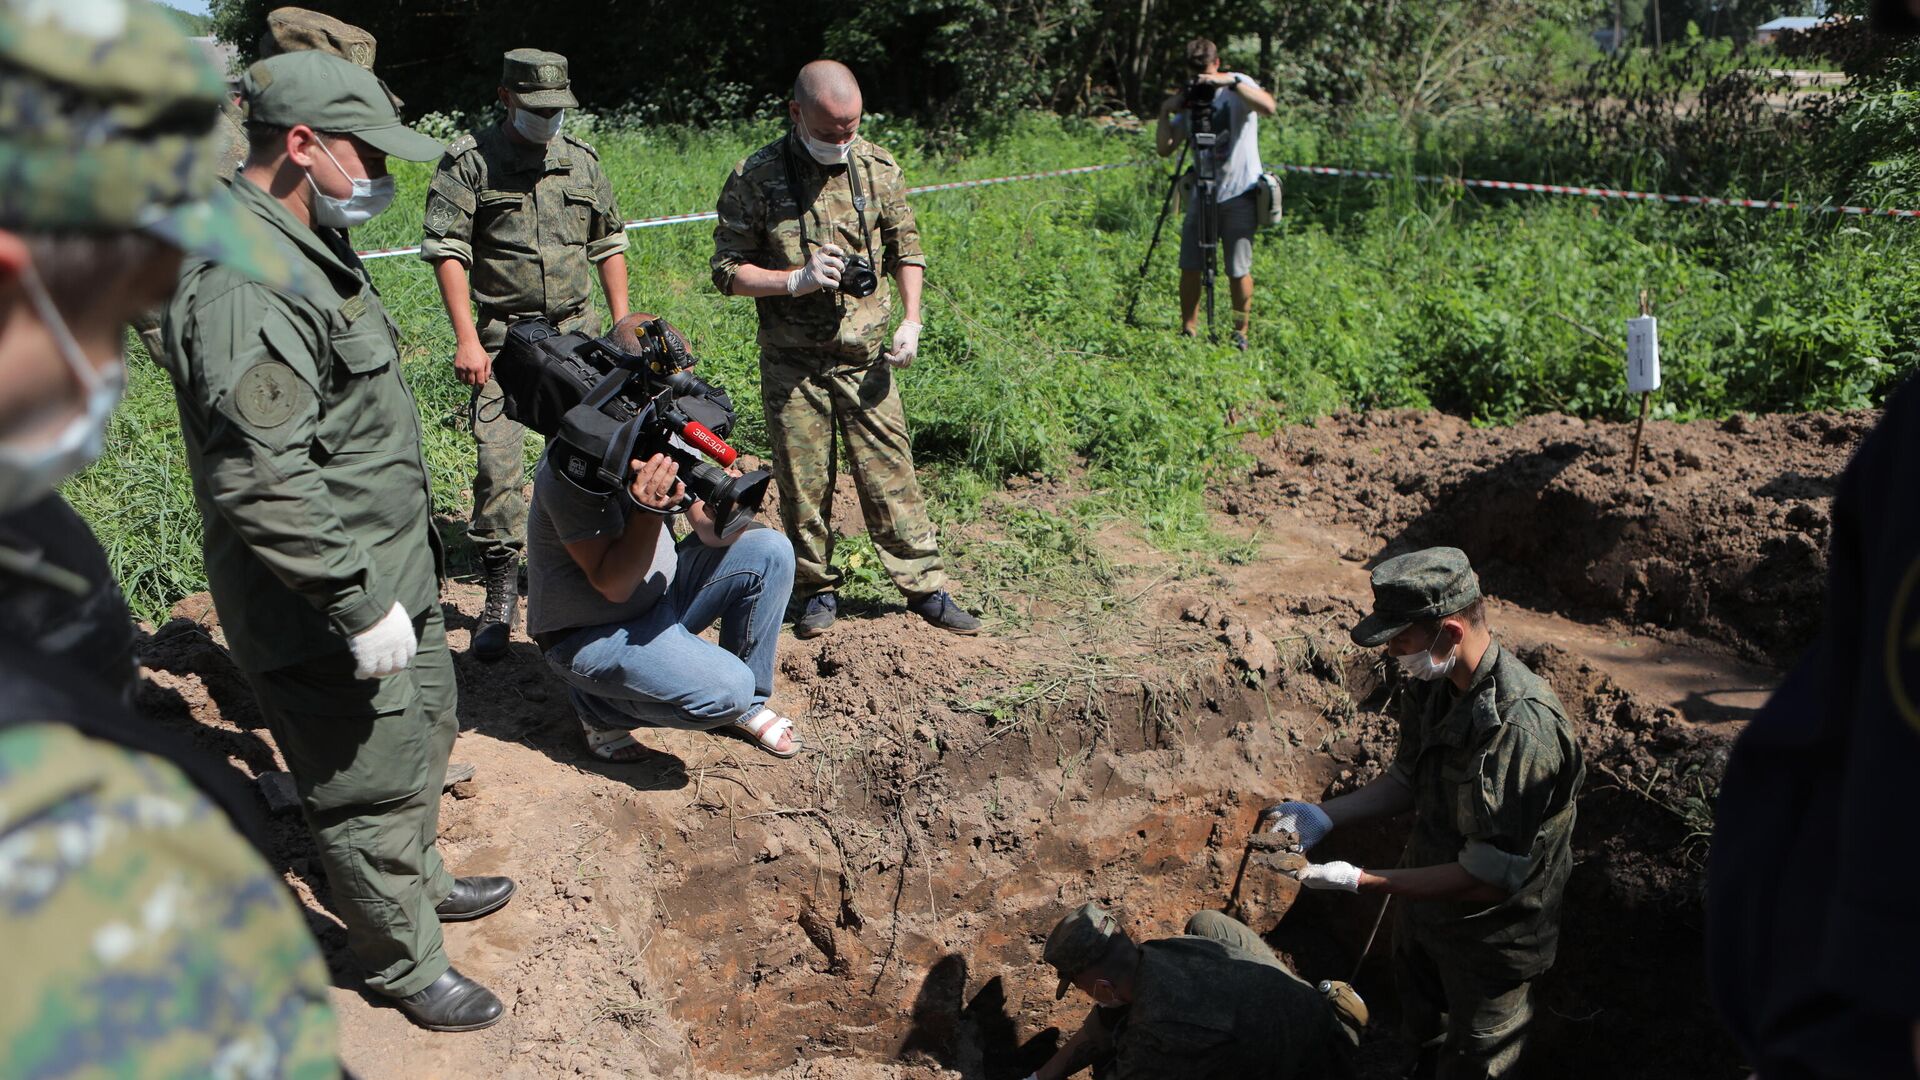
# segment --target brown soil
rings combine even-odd
[[[510,872],[521,892],[500,914],[447,929],[454,962],[507,999],[508,1020],[482,1034],[426,1035],[362,995],[298,818],[274,818],[274,844],[334,966],[346,1059],[360,1076],[928,1078],[1024,1077],[1081,1021],[1084,1001],[1056,1002],[1039,947],[1058,914],[1089,897],[1115,906],[1137,937],[1174,934],[1190,912],[1226,903],[1256,808],[1282,796],[1324,797],[1375,776],[1392,745],[1376,658],[1345,643],[1367,593],[1364,564],[1413,543],[1459,542],[1483,569],[1497,633],[1554,683],[1577,720],[1589,763],[1560,963],[1540,984],[1539,1053],[1555,1076],[1730,1076],[1737,1062],[1705,1005],[1699,963],[1700,825],[1731,735],[1778,675],[1742,657],[1782,657],[1809,634],[1831,478],[1871,416],[1769,418],[1732,432],[1719,425],[1651,425],[1655,463],[1646,482],[1619,478],[1624,432],[1541,418],[1507,431],[1475,431],[1441,416],[1337,418],[1251,445],[1262,464],[1220,492],[1221,528],[1257,543],[1261,557],[1242,567],[1163,556],[1120,527],[1097,538],[1120,575],[1104,602],[1045,595],[1002,597],[1013,612],[976,639],[943,636],[897,607],[861,611],[815,642],[783,641],[776,703],[799,719],[808,753],[780,763],[731,738],[647,731],[648,761],[608,766],[586,756],[565,698],[528,642],[495,666],[460,659],[462,735],[453,755],[479,772],[444,800],[441,846],[457,872]],[[144,642],[146,710],[255,774],[275,768],[274,751],[202,598]],[[1363,1053],[1366,1076],[1390,1076],[1407,1049],[1395,1034],[1386,930],[1361,962],[1375,907],[1351,897],[1290,893],[1253,868],[1241,896],[1307,977],[1357,977],[1378,1019]],[[1015,510],[1055,506],[1083,492],[1075,483],[1024,483],[990,500],[983,517],[950,537],[962,585]],[[1395,858],[1404,834],[1388,825],[1335,836],[1324,856],[1380,864]],[[458,654],[481,598],[473,584],[449,584],[443,597]]]
[[[1384,546],[1382,556],[1442,542],[1467,549],[1488,588],[1499,595],[1587,620],[1612,620],[1718,643],[1756,660],[1789,663],[1812,636],[1824,584],[1828,501],[1852,448],[1875,421],[1873,412],[1737,417],[1722,423],[1648,423],[1638,475],[1627,466],[1631,429],[1552,414],[1531,418],[1512,428],[1477,429],[1447,414],[1400,411],[1338,416],[1283,431],[1253,447],[1258,459],[1251,476],[1221,485],[1219,493],[1229,513],[1293,512],[1310,520],[1356,525]]]

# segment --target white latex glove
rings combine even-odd
[[[1301,884],[1312,889],[1335,890],[1357,894],[1362,870],[1352,864],[1342,861],[1308,865],[1292,874]]]
[[[410,619],[397,600],[386,616],[369,629],[350,638],[349,646],[356,663],[355,677],[363,679],[387,677],[404,670],[415,655],[418,645]]]
[[[792,296],[806,295],[822,288],[837,288],[845,265],[844,250],[830,242],[818,246],[805,266],[791,272],[786,279],[785,287],[788,294]]]
[[[1298,835],[1302,851],[1309,850],[1333,829],[1334,824],[1325,812],[1316,804],[1289,800],[1262,810],[1261,819],[1268,822],[1268,831],[1292,831]]]
[[[883,353],[883,358],[892,368],[901,369],[909,367],[917,355],[918,343],[922,328],[922,323],[911,321],[904,321],[899,324],[892,341],[892,351]]]

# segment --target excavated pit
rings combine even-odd
[[[1814,628],[1832,483],[1871,414],[1769,418],[1734,424],[1650,425],[1645,476],[1624,476],[1625,428],[1548,417],[1485,431],[1433,413],[1334,418],[1249,443],[1256,467],[1216,489],[1222,526],[1259,550],[1252,563],[1196,569],[1118,532],[1098,537],[1129,605],[1088,615],[1043,595],[1024,599],[1028,618],[971,641],[940,634],[895,607],[856,611],[824,639],[783,642],[776,700],[801,720],[807,755],[779,763],[730,738],[649,731],[644,761],[610,766],[584,754],[564,693],[527,642],[494,666],[460,660],[462,735],[454,756],[479,770],[443,803],[442,848],[456,872],[511,872],[523,889],[501,914],[448,929],[449,955],[508,1000],[508,1021],[473,1036],[426,1036],[356,992],[352,962],[298,817],[273,818],[272,844],[334,967],[346,1061],[368,1079],[426,1075],[1012,1079],[1028,1074],[1084,1017],[1084,1001],[1057,1002],[1039,950],[1055,918],[1087,898],[1111,905],[1138,936],[1173,934],[1191,912],[1226,904],[1257,807],[1284,796],[1323,798],[1365,784],[1393,752],[1380,663],[1344,640],[1366,600],[1366,566],[1419,543],[1463,545],[1483,572],[1496,634],[1553,684],[1574,717],[1590,772],[1581,800],[1559,963],[1538,985],[1535,1055],[1545,1074],[1574,1077],[1733,1075],[1739,1061],[1705,1003],[1699,898],[1714,795],[1730,741]],[[1377,1018],[1362,1052],[1362,1076],[1392,1077],[1409,1051],[1395,1031],[1390,919],[1363,962],[1373,902],[1290,890],[1269,874],[1242,886],[1259,928],[1310,978],[1353,976]],[[251,775],[275,768],[275,753],[203,598],[144,641],[146,714],[195,737]],[[990,543],[1010,513],[1084,495],[1072,482],[1033,481],[995,497],[954,543]],[[1315,856],[1379,865],[1395,861],[1405,832],[1391,825],[1337,833]],[[457,654],[482,599],[476,586],[455,583],[442,596]]]

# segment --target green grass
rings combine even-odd
[[[1175,338],[1174,222],[1170,222],[1131,327],[1121,317],[1164,190],[1163,167],[921,196],[915,202],[931,264],[921,361],[900,376],[920,467],[942,524],[966,523],[1007,475],[1082,467],[1095,495],[1082,507],[1001,521],[1005,542],[976,544],[961,557],[961,590],[1042,588],[1062,564],[1084,563],[1085,535],[1095,521],[1133,520],[1162,548],[1244,558],[1209,534],[1201,493],[1210,471],[1235,462],[1243,434],[1344,406],[1437,406],[1489,423],[1548,409],[1623,419],[1630,411],[1621,371],[1623,324],[1648,288],[1662,317],[1663,417],[1869,405],[1917,361],[1911,344],[1920,332],[1920,265],[1911,224],[1525,197],[1476,196],[1397,185],[1289,179],[1287,224],[1255,246],[1256,315],[1253,350]],[[199,529],[166,379],[136,357],[128,401],[115,421],[106,458],[66,490],[100,533],[137,613],[150,619],[202,584]],[[629,256],[634,308],[664,314],[692,336],[705,376],[730,390],[743,415],[736,442],[763,454],[752,303],[718,296],[709,284],[710,228],[705,223],[635,231]],[[369,264],[401,328],[406,373],[420,401],[438,512],[464,517],[473,455],[464,417],[467,393],[451,376],[452,339],[427,265],[406,256]],[[725,171],[774,132],[771,127],[712,131],[603,132],[594,135],[627,217],[710,208]],[[963,160],[926,159],[913,151],[919,132],[881,120],[868,133],[899,152],[912,184],[1146,157],[1147,136],[1034,117]],[[1398,164],[1377,130],[1336,131],[1294,116],[1263,124],[1268,161]],[[398,205],[354,236],[362,249],[415,244],[429,166],[401,166]],[[864,566],[855,568],[859,587],[880,600],[887,588]]]

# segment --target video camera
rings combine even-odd
[[[587,490],[630,494],[631,462],[664,453],[676,462],[687,492],[681,503],[665,512],[684,513],[695,500],[704,500],[721,536],[731,536],[750,524],[761,505],[772,474],[761,468],[737,477],[726,471],[738,454],[725,440],[737,417],[727,393],[691,373],[697,361],[680,332],[656,316],[636,312],[619,321],[608,335],[597,339],[560,331],[544,318],[528,318],[512,324],[492,369],[505,394],[504,414],[550,438],[549,458],[558,471]]]

